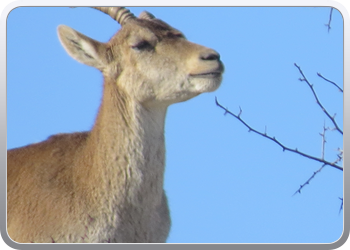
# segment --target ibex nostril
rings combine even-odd
[[[220,59],[220,55],[216,52],[214,51],[211,51],[203,53],[200,55],[200,59],[203,60],[218,60]]]

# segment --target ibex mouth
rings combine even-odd
[[[220,77],[222,73],[220,72],[206,72],[208,73],[194,74],[190,74],[190,77],[199,78],[216,78]]]

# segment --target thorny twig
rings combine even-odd
[[[339,91],[343,93],[343,89],[337,85],[337,84],[330,80],[324,77],[319,73],[317,73],[317,75],[326,81],[329,82],[338,88]]]
[[[343,157],[343,151],[339,148],[337,149],[341,152],[336,156],[338,156],[337,160],[336,160],[332,163],[325,160],[324,159],[324,153],[326,140],[325,137],[325,132],[329,129],[324,126],[323,134],[319,134],[322,136],[322,154],[321,158],[314,157],[301,152],[296,149],[292,149],[285,146],[274,137],[267,136],[267,130],[265,125],[265,133],[262,133],[254,129],[248,125],[245,121],[241,119],[242,110],[239,106],[240,111],[239,111],[238,115],[236,115],[231,112],[226,108],[221,105],[218,101],[216,97],[215,99],[216,105],[223,109],[225,111],[224,115],[229,114],[237,119],[246,126],[249,130],[249,132],[252,131],[266,138],[271,140],[277,144],[282,147],[283,151],[287,150],[288,151],[296,153],[310,159],[318,161],[324,164],[316,171],[312,174],[312,175],[304,184],[300,185],[300,187],[293,195],[293,196],[298,193],[301,193],[301,190],[319,173],[320,173],[323,168],[328,165],[340,170],[343,171],[343,168],[337,165],[337,163],[341,161]],[[342,201],[341,206],[339,212],[340,213],[343,208],[343,198],[338,198]]]
[[[298,69],[303,78],[298,79],[301,81],[305,81],[310,88],[315,98],[317,103],[320,107],[322,110],[332,122],[334,125],[337,131],[341,133],[343,136],[343,132],[339,127],[335,120],[335,115],[332,117],[328,112],[323,106],[319,100],[317,95],[314,89],[312,84],[308,81],[301,69],[295,62],[294,64]]]
[[[329,20],[328,24],[325,24],[326,27],[327,25],[328,31],[329,32],[331,28],[331,24],[332,16],[333,8],[331,7],[330,13]]]
[[[321,133],[320,134],[322,138],[322,145],[321,158],[324,159],[325,150],[326,138],[325,136],[327,129],[325,126],[325,124],[324,122],[323,132]]]
[[[342,211],[343,207],[343,198],[339,198],[341,197],[338,198],[341,200],[341,205],[339,211],[339,215],[341,211]]]
[[[332,118],[327,111],[320,102],[313,88],[313,85],[309,83],[309,82],[306,78],[301,69],[296,63],[295,65],[303,77],[303,79],[298,79],[301,81],[305,81],[311,89],[314,96],[318,105],[320,106],[324,113],[328,116],[335,126],[335,130],[336,130],[342,134],[343,134],[343,132],[338,126],[334,119],[335,115]],[[297,194],[295,193],[300,193],[302,188],[310,182],[315,176],[317,174],[325,167],[324,163],[321,168],[315,172],[313,174],[304,184],[300,186],[300,187],[293,195]],[[324,159],[325,145],[326,141],[325,134],[328,129],[324,126],[322,135],[321,133],[322,139],[322,157],[320,158]],[[328,82],[332,83],[333,85],[337,87],[339,91],[343,92],[342,88],[341,88],[335,83],[329,80],[324,77],[319,73],[317,73],[317,75]],[[336,164],[342,160],[342,152],[339,152],[341,153],[337,155],[338,159],[333,163]]]
[[[293,195],[293,196],[298,193],[301,193],[301,191],[306,185],[310,183],[310,182],[317,174],[321,172],[321,170],[327,165],[323,164],[318,170],[313,173],[313,174],[304,184],[300,185],[300,187]],[[323,130],[322,134],[321,132],[320,134],[322,138],[322,146],[321,159],[324,159],[325,149],[326,139],[325,134],[326,136],[326,131],[330,129],[328,128],[324,125]],[[341,153],[337,155],[339,157],[332,163],[336,164],[342,160],[342,153]]]
[[[260,132],[254,129],[243,120],[241,118],[242,110],[240,107],[240,111],[238,115],[236,115],[228,110],[228,109],[224,107],[218,102],[217,98],[215,98],[216,105],[225,110],[225,111],[224,115],[229,114],[237,119],[249,129],[249,133],[251,131],[264,137],[274,142],[280,146],[281,148],[282,146],[283,151],[289,151],[298,154],[302,156],[322,163],[326,165],[328,165],[337,169],[343,171],[343,168],[336,164],[314,156],[309,155],[298,150],[297,148],[295,149],[290,148],[286,146],[279,141],[274,137],[269,136],[265,133]]]
[[[313,174],[304,184],[300,185],[300,187],[293,195],[293,196],[298,193],[301,193],[301,191],[306,185],[310,183],[310,182],[317,174],[321,172],[321,171],[326,165],[327,164],[323,164],[318,170],[313,173]]]

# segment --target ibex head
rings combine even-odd
[[[137,19],[129,10],[121,7],[94,7],[110,16],[121,24],[122,28],[106,43],[98,42],[66,26],[59,26],[58,31],[60,41],[70,56],[80,62],[101,70],[105,78],[105,82],[115,84],[133,98],[145,106],[166,105],[187,100],[201,93],[214,91],[218,88],[222,80],[223,66],[218,53],[213,50],[187,41],[182,33],[147,12],[142,12]]]

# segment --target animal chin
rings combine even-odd
[[[199,94],[202,93],[215,91],[220,85],[222,80],[222,75],[218,73],[213,74],[215,73],[210,74],[208,73],[206,74],[202,74],[190,75],[189,79],[193,87],[192,91]]]

